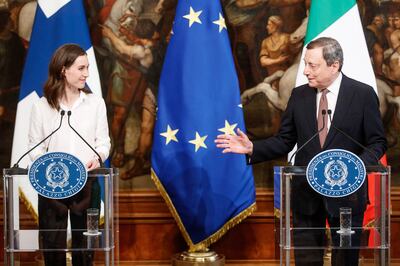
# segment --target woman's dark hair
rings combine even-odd
[[[59,110],[60,107],[59,102],[64,92],[66,84],[65,76],[63,70],[70,67],[75,61],[79,56],[86,55],[86,52],[79,45],[73,44],[65,44],[58,48],[53,55],[49,64],[48,78],[44,86],[44,96],[47,100],[50,106],[55,109]],[[91,91],[87,88],[81,89],[86,93],[91,93]]]

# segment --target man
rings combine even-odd
[[[294,89],[288,103],[287,108],[283,114],[278,134],[270,138],[253,142],[241,131],[237,131],[238,135],[219,135],[215,141],[218,147],[223,149],[223,153],[229,152],[246,154],[250,163],[255,163],[276,158],[290,152],[297,142],[298,148],[313,136],[324,124],[328,132],[315,138],[296,154],[295,165],[306,166],[314,156],[324,150],[338,148],[350,151],[358,155],[366,165],[376,165],[378,159],[386,152],[386,141],[382,122],[380,117],[378,97],[370,86],[354,80],[341,73],[343,62],[343,53],[340,44],[332,38],[320,38],[308,43],[304,59],[305,66],[304,73],[309,83]],[[297,177],[292,182],[292,211],[294,227],[315,227],[324,228],[327,218],[331,227],[339,227],[339,207],[352,207],[352,222],[354,227],[361,227],[368,198],[366,181],[357,192],[342,198],[330,198],[319,195],[310,188],[305,178]],[[323,250],[295,250],[296,265],[323,265]],[[358,250],[342,250],[332,249],[332,265],[358,265]],[[324,246],[325,234],[309,234],[294,233],[294,245]],[[322,115],[322,110],[331,110],[333,114],[332,123],[369,149],[362,149],[353,141],[332,127],[327,115]],[[359,233],[353,239],[353,246],[359,245]],[[332,234],[333,242],[338,241],[337,234]]]

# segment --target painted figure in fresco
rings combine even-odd
[[[387,46],[386,40],[382,31],[385,23],[385,18],[383,14],[375,15],[371,23],[366,27],[364,31],[366,39],[368,50],[373,64],[374,70],[377,75],[383,75],[382,69],[384,54],[384,50]]]
[[[261,46],[259,57],[260,62],[261,66],[266,68],[268,75],[272,75],[279,70],[286,70],[289,66],[290,62],[289,61],[290,57],[289,46],[289,34],[280,31],[283,25],[283,19],[279,16],[270,16],[267,22],[266,28],[268,32],[268,37],[263,40]]]
[[[277,109],[281,111],[284,111],[291,93],[292,89],[295,85],[295,81],[298,69],[299,61],[300,63],[301,50],[307,27],[309,10],[311,1],[310,0],[306,0],[305,4],[307,11],[307,17],[305,17],[299,27],[289,36],[290,50],[295,51],[296,55],[293,64],[285,71],[279,70],[273,74],[267,77],[260,83],[256,86],[247,90],[241,95],[242,103],[245,104],[249,102],[254,95],[261,92],[265,94],[269,102]],[[278,88],[274,88],[273,81],[279,80]]]
[[[390,37],[392,32],[395,30],[394,25],[394,18],[393,13],[389,13],[387,16],[387,26],[384,31],[384,36],[385,34],[386,41],[388,44],[389,48],[393,48]]]
[[[135,34],[135,42],[131,45],[126,44],[123,40],[118,37],[108,26],[104,26],[102,31],[104,38],[109,39],[114,49],[115,49],[121,54],[128,57],[129,60],[135,59],[139,61],[140,65],[146,69],[150,67],[153,62],[153,59],[151,49],[153,45],[153,36],[155,33],[155,27],[154,23],[150,20],[145,19],[138,22]]]
[[[380,47],[386,48],[389,46],[388,45],[384,35],[383,29],[386,21],[385,16],[384,14],[378,14],[376,15],[375,15],[370,25],[367,26],[367,29],[371,30],[374,34],[376,36],[378,43],[382,46]]]
[[[100,34],[102,42],[112,56],[112,61],[105,56],[105,60],[109,60],[112,65],[112,73],[108,83],[108,101],[110,105],[111,129],[114,145],[112,164],[118,167],[123,167],[119,178],[126,179],[149,173],[150,165],[150,155],[155,117],[157,91],[159,78],[166,46],[166,41],[170,32],[176,0],[141,1],[137,0],[109,0],[100,13],[102,15],[100,21],[104,21],[100,27]],[[164,13],[168,13],[169,18],[164,18]]]
[[[278,86],[279,78],[283,75],[277,73],[282,73],[289,67],[291,59],[290,56],[290,38],[289,34],[282,32],[281,29],[283,25],[283,19],[279,16],[270,16],[267,21],[266,28],[268,36],[262,41],[259,53],[259,64],[266,69],[268,82],[271,82],[271,85],[274,90],[278,90]],[[278,115],[274,115],[270,121],[268,128],[273,131],[277,129],[279,122]],[[270,107],[269,113],[274,114],[272,113],[277,110],[272,106]],[[276,91],[271,93],[276,95]],[[249,93],[248,90],[243,93]]]
[[[142,72],[146,80],[147,87],[144,93],[142,101],[140,132],[138,146],[135,150],[133,155],[134,159],[134,166],[120,176],[123,179],[128,179],[139,174],[143,174],[149,170],[149,165],[145,166],[146,162],[149,158],[150,151],[152,140],[152,132],[154,127],[156,107],[156,98],[158,86],[158,79],[153,77],[154,72],[154,68],[152,68],[154,60],[153,54],[160,49],[156,46],[157,40],[159,37],[155,29],[156,25],[149,19],[138,20],[135,33],[136,39],[134,43],[128,44],[116,36],[110,28],[106,27],[103,28],[103,36],[109,39],[117,51],[123,55],[131,59],[138,60],[142,69]]]
[[[149,173],[150,167],[150,154],[154,127],[156,116],[156,112],[158,88],[162,67],[166,50],[171,34],[171,27],[173,20],[176,3],[176,0],[160,0],[154,8],[154,13],[151,13],[153,20],[158,20],[157,28],[153,29],[144,34],[146,27],[137,27],[142,33],[135,33],[143,37],[136,42],[136,44],[147,46],[151,53],[147,53],[148,57],[152,59],[150,64],[144,72],[145,79],[147,83],[147,87],[144,94],[142,102],[140,128],[140,133],[137,145],[133,153],[133,160],[128,169],[120,175],[121,179],[130,179],[136,176]],[[147,21],[148,25],[152,24],[149,19],[143,19],[140,21]],[[139,21],[138,25],[142,22]],[[159,15],[159,21],[157,18]]]
[[[385,73],[388,78],[394,81],[398,84],[400,83],[400,12],[396,12],[393,14],[393,18],[394,16],[393,22],[395,30],[391,33],[390,38],[392,46],[392,51],[390,55],[389,60],[386,71]]]
[[[140,108],[140,106],[146,86],[144,78],[140,68],[140,62],[134,59],[128,60],[123,56],[118,56],[118,52],[108,38],[103,38],[103,43],[111,55],[116,55],[107,63],[111,71],[111,76],[108,83],[108,90],[107,101],[112,104],[111,129],[114,149],[112,157],[112,164],[117,167],[122,167],[125,162],[125,142],[126,124],[131,109],[135,109]],[[110,3],[101,10],[103,16],[107,16],[107,19],[102,18],[104,25],[108,27],[116,36],[125,40],[136,39],[132,32],[135,30],[138,18],[143,9],[143,1],[139,0],[117,0],[112,3]]]

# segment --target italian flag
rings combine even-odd
[[[342,47],[344,55],[344,62],[342,72],[349,77],[370,85],[376,90],[376,83],[364,35],[357,5],[355,0],[313,0],[311,3],[310,12],[303,50],[302,58],[304,57],[305,48],[308,43],[313,40],[320,37],[330,37],[336,39]],[[304,68],[303,59],[300,63],[296,81],[296,86],[307,83],[307,80],[303,73]]]
[[[296,86],[307,83],[307,79],[303,74],[304,67],[303,60],[307,44],[314,39],[321,37],[330,37],[336,39],[342,47],[344,55],[344,62],[342,72],[347,76],[372,86],[377,93],[376,82],[362,27],[359,11],[355,0],[311,0],[310,12],[303,50],[296,81]],[[374,192],[380,190],[377,175],[368,175],[370,204],[367,207],[364,217],[364,226],[369,226],[373,225],[379,209],[379,199]],[[374,245],[374,241],[378,241],[379,235],[370,233],[369,245]],[[386,166],[386,157],[381,160]]]

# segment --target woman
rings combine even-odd
[[[50,62],[48,78],[44,86],[44,96],[35,103],[32,108],[29,135],[29,145],[32,147],[43,139],[59,126],[61,117],[61,111],[70,112],[70,123],[97,152],[103,161],[108,157],[111,144],[109,137],[105,103],[102,98],[92,94],[86,86],[89,65],[86,53],[82,48],[74,44],[66,44],[57,49]],[[51,199],[39,196],[39,229],[53,229],[50,231],[42,230],[40,235],[44,249],[53,249],[66,248],[66,234],[68,210],[70,210],[71,229],[86,229],[86,210],[91,207],[100,208],[100,199],[98,191],[98,181],[94,178],[90,178],[84,187],[77,195],[64,199]],[[35,150],[30,153],[31,158],[34,159],[47,152],[64,152],[72,154],[81,160],[89,171],[100,166],[98,157],[77,135],[69,126],[67,121],[63,121],[61,128],[52,136]],[[45,265],[66,265],[66,252],[44,252]],[[72,261],[74,266],[92,264],[92,252],[72,252]],[[72,247],[81,247],[83,239],[82,231],[72,230]]]

